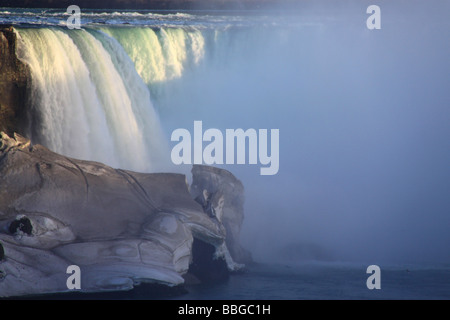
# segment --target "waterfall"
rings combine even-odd
[[[72,157],[103,162],[112,166],[140,171],[151,171],[158,170],[167,155],[167,143],[162,131],[160,122],[152,104],[148,88],[137,72],[130,58],[118,42],[104,33],[94,30],[69,30],[54,28],[18,29],[21,42],[18,56],[30,66],[32,77],[30,104],[39,121],[35,139],[54,151]]]
[[[171,28],[160,28],[158,30],[146,27],[136,27],[134,28],[100,28],[101,31],[118,41],[133,62],[138,73],[150,89],[154,96],[159,95],[164,88],[164,84],[172,80],[181,78],[186,68],[197,66],[205,56],[205,38],[201,31],[193,29]]]

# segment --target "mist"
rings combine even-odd
[[[280,129],[280,170],[275,176],[259,176],[259,165],[220,165],[234,174],[244,183],[246,195],[245,219],[242,231],[242,242],[252,253],[256,261],[282,261],[288,257],[282,253],[291,246],[314,251],[305,257],[297,257],[300,262],[305,258],[373,263],[450,263],[450,257],[450,139],[450,64],[449,23],[444,13],[449,11],[448,2],[429,8],[424,5],[380,2],[382,30],[367,30],[366,23],[368,2],[335,7],[309,4],[305,10],[278,19],[275,26],[229,29],[224,32],[211,34],[203,63],[186,71],[182,78],[166,84],[164,93],[153,97],[167,135],[177,128],[192,130],[194,120],[202,120],[204,129]],[[191,167],[182,165],[175,170],[188,173]]]

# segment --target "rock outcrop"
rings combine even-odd
[[[252,261],[251,254],[240,245],[240,239],[241,227],[244,217],[244,185],[232,174],[226,170],[214,167],[201,165],[194,165],[192,171],[193,180],[191,188],[191,194],[194,199],[201,204],[208,215],[217,219],[226,228],[226,243],[232,257],[236,261],[242,263],[248,263]]]
[[[213,197],[213,206],[217,216],[209,216],[201,205],[192,198],[184,175],[169,173],[146,174],[111,168],[100,163],[72,159],[52,152],[41,145],[31,145],[30,141],[17,135],[13,139],[2,132],[0,139],[0,297],[61,292],[69,292],[66,283],[69,276],[66,272],[69,265],[78,265],[81,271],[81,292],[92,292],[130,289],[141,283],[155,283],[175,286],[184,283],[183,275],[187,273],[191,265],[201,264],[192,253],[193,243],[200,242],[213,250],[212,260],[220,261],[229,272],[239,269],[243,265],[236,264],[232,258],[243,262],[243,250],[237,242],[242,216],[243,185],[227,171],[211,169],[207,167],[195,167],[191,191],[206,190],[220,196],[220,201]]]
[[[0,26],[0,131],[3,131],[10,135],[17,131],[23,134],[26,121],[26,102],[27,92],[31,77],[30,71],[26,64],[20,61],[16,55],[16,34],[12,26]]]

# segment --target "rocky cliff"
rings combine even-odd
[[[31,77],[29,69],[24,63],[17,59],[16,52],[16,34],[13,27],[5,26],[0,26],[0,131],[3,131],[11,135],[15,132],[23,133],[26,121],[26,106],[27,86],[29,85]]]
[[[68,265],[78,265],[81,271],[81,292],[92,292],[130,289],[141,283],[155,283],[175,286],[184,283],[183,275],[190,271],[200,271],[213,266],[219,272],[237,270],[243,266],[236,264],[231,256],[243,261],[242,250],[238,242],[242,214],[243,185],[227,171],[200,166],[193,169],[193,185],[190,191],[207,190],[212,194],[212,209],[194,200],[191,195],[184,175],[168,173],[146,174],[111,168],[100,163],[77,160],[62,156],[17,135],[13,139],[2,132],[0,142],[0,297],[69,291],[66,284],[68,276],[66,272]],[[215,269],[208,271],[214,275]]]

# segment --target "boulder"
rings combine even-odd
[[[194,165],[192,169],[193,180],[190,191],[192,196],[203,208],[209,216],[214,217],[226,228],[226,244],[233,260],[237,262],[246,264],[252,262],[251,254],[241,246],[240,241],[241,228],[244,218],[244,187],[241,181],[236,178],[233,174],[224,169],[202,165]]]

